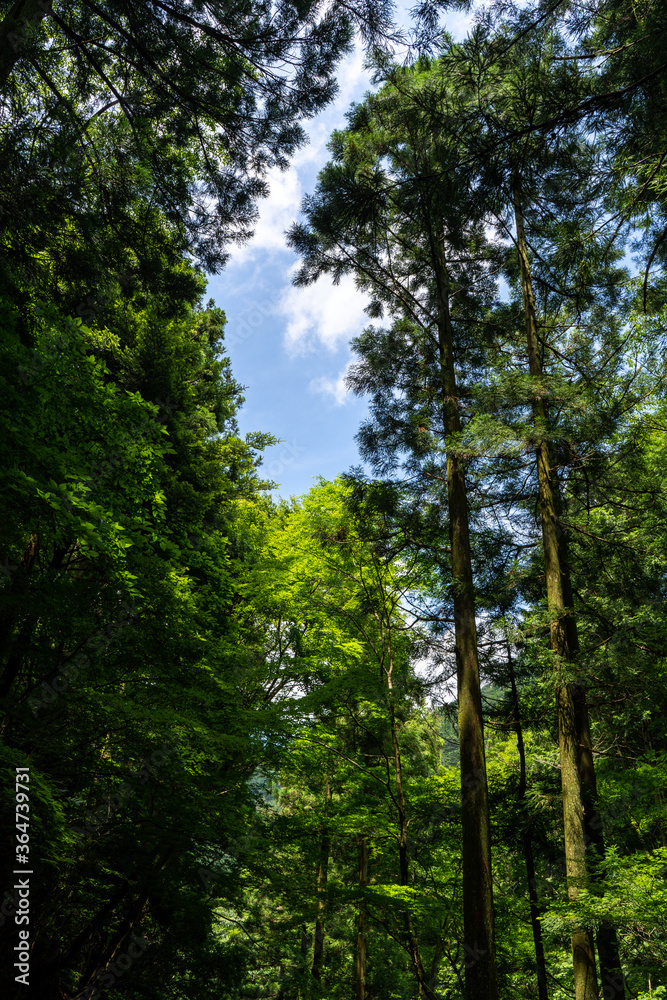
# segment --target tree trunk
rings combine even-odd
[[[95,984],[105,973],[114,960],[140,920],[149,897],[148,891],[143,891],[131,906],[128,914],[122,921],[101,954],[95,952],[90,956],[87,968],[82,977],[77,991],[79,996],[93,996],[99,989],[99,985],[95,989]]]
[[[522,825],[522,842],[528,885],[531,921],[534,943],[537,971],[538,993],[539,1000],[548,1000],[546,968],[538,902],[532,841],[524,809],[526,786],[527,788],[525,750],[520,715],[519,701],[510,648],[508,643],[508,661],[513,703],[513,711],[520,764],[520,779],[518,795]]]
[[[547,599],[550,617],[551,648],[557,658],[556,669],[575,660],[577,649],[576,624],[571,605],[565,604],[560,554],[556,488],[552,479],[549,446],[546,437],[548,426],[548,410],[542,392],[535,386],[532,405],[536,444],[539,502],[545,564]],[[566,684],[556,686],[565,840],[566,868],[569,900],[576,902],[580,889],[587,881],[585,850],[586,846],[582,792],[579,770],[579,743],[573,697],[576,685]],[[518,178],[514,177],[514,205],[518,253],[525,311],[527,350],[530,374],[536,381],[542,377],[542,370],[537,333],[537,317],[519,193]],[[571,935],[576,1000],[597,1000],[598,993],[592,930],[574,926]]]
[[[394,755],[396,799],[398,817],[399,835],[398,839],[400,886],[408,886],[410,881],[408,843],[408,825],[406,805],[402,780],[402,766],[400,745],[393,701],[393,664],[390,651],[390,664],[386,674],[388,683],[390,703],[391,736]],[[434,1000],[433,994],[429,987],[421,956],[418,940],[410,914],[407,909],[403,915],[403,935],[406,947],[418,986],[420,1000]]]
[[[367,940],[366,935],[367,915],[365,901],[362,900],[359,905],[355,968],[355,1000],[369,1000],[369,992],[366,985]],[[361,834],[358,838],[359,848],[359,886],[362,891],[368,885],[368,838]]]
[[[17,620],[28,595],[29,577],[39,554],[39,536],[32,535],[22,558],[20,566],[16,567],[10,587],[5,592],[5,606],[0,617],[0,663],[4,663],[0,677],[0,699],[6,698],[20,671],[25,655],[29,649],[33,626],[33,622],[26,616],[17,636],[13,635]]]
[[[584,820],[578,764],[578,746],[575,719],[575,701],[578,696],[578,686],[572,683],[556,687],[558,715],[564,818],[566,871],[569,899],[574,902],[578,899],[580,888],[587,884]],[[598,995],[592,931],[575,926],[572,931],[572,945],[576,1000],[596,1000]]]
[[[300,1000],[303,996],[302,984],[306,981],[306,977],[309,971],[308,952],[309,954],[309,936],[307,926],[305,922],[301,927],[301,934],[298,972],[295,990],[293,994],[288,989],[289,983],[283,983],[279,992],[279,1000],[285,1000],[289,996],[294,1000]]]
[[[489,814],[475,612],[465,473],[460,457],[446,442],[461,430],[453,352],[453,335],[449,305],[449,287],[444,250],[441,246],[435,248],[437,292],[439,300],[438,329],[443,421],[447,450],[447,470],[459,714],[459,734],[462,810],[462,871],[466,1000],[496,1000],[498,993],[496,966]]]
[[[585,689],[579,686],[574,695],[575,722],[579,752],[579,777],[584,810],[584,822],[587,869],[592,888],[604,893],[604,874],[600,868],[605,856],[603,824],[597,808],[597,787],[592,749],[588,709]],[[616,928],[602,920],[595,934],[600,967],[601,989],[605,1000],[625,1000],[625,978],[622,971]],[[560,541],[562,575],[564,598],[568,607],[573,607],[571,582],[567,553],[567,536],[562,534]]]
[[[322,829],[317,877],[318,910],[315,927],[313,959],[311,969],[313,977],[321,984],[322,978],[324,954],[325,919],[326,909],[326,891],[330,846],[330,839],[328,830],[326,826]],[[327,775],[325,789],[325,814],[331,799],[331,779]]]
[[[308,966],[307,959],[309,947],[309,938],[307,926],[304,922],[301,928],[300,954],[301,964],[300,971],[304,973],[307,971]]]
[[[21,57],[22,53],[30,40],[30,36],[35,33],[44,17],[51,11],[51,0],[17,0],[0,23],[0,90],[4,88],[15,64]]]

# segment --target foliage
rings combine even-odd
[[[624,978],[603,984],[603,996],[662,997],[667,988],[666,703],[665,197],[664,10],[659,4],[606,0],[584,5],[494,3],[478,14],[466,39],[456,43],[437,26],[445,3],[419,3],[408,60],[394,63],[390,46],[398,40],[388,3],[52,3],[0,3],[0,266],[2,537],[0,544],[1,859],[0,972],[12,997],[89,998],[442,1000],[470,995],[469,971],[483,959],[467,939],[462,801],[483,784],[490,817],[498,995],[564,999],[576,988],[569,941],[574,927],[616,934]],[[360,30],[375,71],[375,87],[330,140],[330,158],[288,239],[301,258],[296,284],[351,274],[370,298],[368,326],[355,337],[348,386],[371,402],[358,442],[376,478],[357,470],[290,503],[271,503],[260,467],[267,431],[240,437],[236,417],[244,398],[224,352],[225,312],[206,300],[203,272],[223,266],[230,241],[249,238],[269,169],[285,167],[304,138],[303,126],[336,92],[335,68]],[[585,689],[597,786],[585,847],[588,876],[568,885],[554,684]],[[461,774],[458,749],[465,692],[454,692],[464,597],[481,664],[485,773]],[[30,767],[31,979],[28,992],[15,978],[15,768]],[[579,647],[569,659],[554,649],[536,453],[550,457],[554,530]],[[527,274],[534,291],[537,357],[526,356]],[[454,546],[464,523],[470,539],[470,582],[463,582]]]

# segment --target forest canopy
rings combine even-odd
[[[0,2],[0,386],[2,390],[0,604],[0,976],[10,1000],[245,1000],[515,1000],[652,1000],[667,996],[667,341],[667,67],[663,53],[667,14],[658,0],[468,4],[421,1],[402,27],[389,1],[114,2]],[[369,404],[356,438],[362,463],[290,500],[277,498],[261,464],[277,428],[240,433],[243,393],[225,349],[226,305],[206,298],[207,276],[225,267],[232,245],[250,241],[270,169],[287,169],[306,138],[306,124],[334,99],[340,62],[361,44],[374,84],[328,140],[327,159],[285,238],[298,259],[294,285],[349,278],[367,296],[367,320],[352,340],[346,388]],[[456,41],[445,29],[451,11],[468,11],[468,31]]]

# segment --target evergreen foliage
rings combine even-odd
[[[667,405],[665,393],[665,13],[658,3],[599,0],[591,4],[495,3],[477,14],[466,39],[456,44],[438,25],[444,3],[419,3],[407,61],[393,62],[399,35],[386,2],[80,3],[0,3],[0,389],[2,397],[0,522],[0,977],[10,999],[274,1000],[654,999],[667,991],[667,675]],[[240,437],[236,416],[244,400],[224,349],[225,313],[205,296],[205,274],[224,265],[230,241],[248,239],[270,167],[285,167],[304,138],[303,124],[334,96],[336,67],[359,31],[375,70],[374,91],[352,109],[288,239],[301,258],[296,284],[351,275],[369,296],[369,325],[354,338],[348,387],[371,403],[357,440],[366,465],[289,502],[272,502],[260,466],[271,429]],[[30,859],[30,985],[17,976],[18,855]],[[14,786],[29,767],[29,810]]]

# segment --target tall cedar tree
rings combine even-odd
[[[380,470],[397,466],[401,452],[408,452],[408,465],[434,483],[449,512],[451,595],[454,609],[458,687],[461,777],[464,926],[466,956],[466,993],[469,998],[497,997],[489,819],[464,456],[460,449],[462,405],[456,370],[465,364],[467,343],[464,324],[475,319],[485,295],[484,241],[473,197],[468,194],[456,142],[440,141],[423,128],[418,70],[395,73],[394,82],[351,112],[348,131],[335,134],[330,144],[335,160],[321,172],[316,194],[303,202],[307,222],[291,229],[290,242],[304,260],[295,283],[305,284],[328,272],[337,280],[349,270],[373,297],[372,312],[379,316],[385,308],[394,321],[390,331],[370,330],[354,344],[361,359],[352,372],[349,382],[358,393],[372,393],[375,422],[360,432],[362,451]],[[441,107],[456,103],[446,86],[437,96]],[[446,470],[441,469],[437,455],[446,452]],[[440,491],[443,480],[448,485],[444,498]]]

